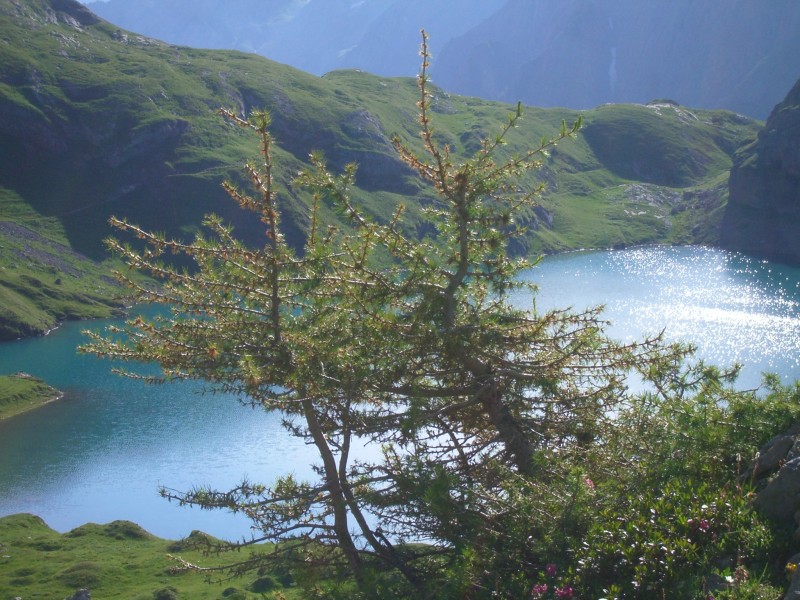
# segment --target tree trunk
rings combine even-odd
[[[481,404],[495,427],[501,440],[512,457],[514,464],[520,473],[526,476],[531,477],[537,475],[533,460],[534,456],[534,450],[529,439],[503,401],[502,396],[495,382],[487,383],[478,395]]]
[[[339,545],[345,556],[360,587],[363,583],[363,562],[359,552],[349,532],[347,518],[348,514],[347,503],[339,478],[336,461],[318,419],[313,404],[310,400],[303,400],[303,408],[309,431],[322,459],[325,476],[326,487],[330,495],[330,500],[334,515],[334,529]]]

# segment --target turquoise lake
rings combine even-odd
[[[24,371],[42,378],[66,394],[62,400],[0,423],[0,516],[20,512],[36,513],[55,529],[63,532],[87,522],[105,523],[120,518],[135,521],[156,535],[177,540],[197,528],[213,535],[235,539],[250,536],[246,519],[220,512],[189,509],[161,499],[156,492],[160,484],[183,491],[195,485],[210,485],[226,490],[246,478],[268,484],[278,475],[291,472],[301,477],[310,474],[314,451],[281,429],[280,416],[240,405],[234,397],[204,394],[200,385],[181,384],[150,386],[111,374],[109,362],[77,354],[74,349],[84,341],[81,330],[104,328],[105,322],[68,323],[46,337],[0,344],[0,374]],[[744,364],[738,388],[757,388],[762,372],[778,372],[786,383],[800,377],[800,270],[711,249],[654,247],[603,252],[572,253],[547,258],[525,276],[541,288],[535,299],[538,308],[573,306],[576,310],[603,303],[613,337],[626,339],[666,329],[667,338],[696,343],[700,355],[719,365]],[[518,295],[514,300],[527,307],[532,301],[529,296]],[[368,446],[363,453],[377,452]]]

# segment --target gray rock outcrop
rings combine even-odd
[[[767,517],[795,530],[795,536],[800,542],[800,426],[796,425],[784,434],[774,437],[761,448],[757,456],[742,475],[742,480],[752,482],[758,490],[753,503],[757,510]]]
[[[789,264],[800,264],[800,81],[798,81],[781,104],[776,105],[757,140],[736,152],[729,182],[730,198],[722,224],[721,245],[726,248]]]

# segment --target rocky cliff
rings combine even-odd
[[[470,31],[448,42],[434,60],[434,76],[438,84],[450,91],[513,102],[518,100],[538,106],[566,106],[572,108],[590,108],[607,102],[645,102],[668,98],[690,107],[723,108],[763,119],[791,86],[800,69],[800,4],[793,0],[762,2],[755,0],[576,0],[509,0],[502,9]]]
[[[415,50],[420,42],[420,28],[424,27],[429,33],[434,54],[449,40],[470,30],[503,6],[507,0],[326,0],[319,2],[288,0],[161,0],[84,0],[92,11],[118,26],[175,44],[204,48],[234,49],[255,53],[318,75],[341,68],[358,68],[381,76],[415,76],[419,69],[419,61]]]
[[[722,226],[721,245],[727,248],[791,264],[800,264],[800,79],[781,103],[775,107],[765,125],[754,142],[740,149],[735,156],[729,182],[730,198]]]

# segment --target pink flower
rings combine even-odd
[[[557,571],[557,565],[553,563],[548,563],[545,567],[545,574],[549,577],[553,577],[556,575]]]
[[[569,587],[570,586],[566,586],[562,588],[555,588],[555,598],[562,598],[568,600],[572,599],[574,593],[573,588]]]
[[[706,532],[710,530],[710,522],[706,519],[701,519],[697,521],[693,519],[688,519],[687,523],[689,526],[702,532]]]
[[[547,593],[548,589],[547,584],[537,584],[532,587],[531,593],[531,599],[539,599],[544,598]]]
[[[584,484],[586,488],[591,489],[595,489],[595,484],[588,476],[584,478]]]

